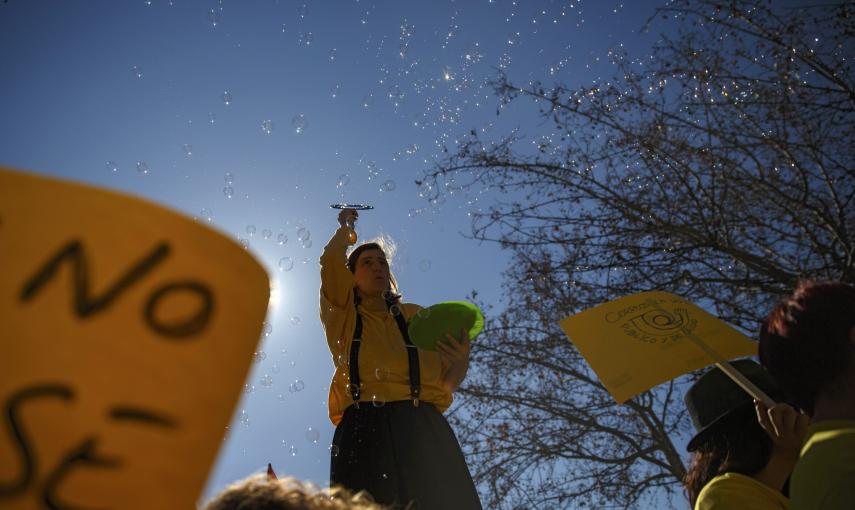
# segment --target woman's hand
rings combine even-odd
[[[773,454],[792,461],[798,460],[800,453],[810,421],[809,417],[785,403],[779,403],[769,409],[761,402],[755,400],[755,408],[759,424],[766,432],[773,441]]]
[[[439,340],[436,345],[439,353],[442,365],[442,385],[451,392],[456,391],[465,378],[469,364],[470,342],[467,331],[462,328],[459,339],[455,338],[450,334],[446,334],[446,339]]]
[[[358,213],[355,209],[351,209],[342,209],[338,216],[338,222],[342,227],[347,226],[353,228],[354,224],[358,218]]]

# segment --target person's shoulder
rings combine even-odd
[[[748,476],[736,473],[725,473],[714,478],[704,486],[699,495],[694,510],[712,510],[726,508],[742,508],[771,509],[787,508],[787,498],[756,480]]]

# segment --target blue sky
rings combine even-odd
[[[656,2],[475,0],[469,1],[244,1],[224,0],[44,1],[8,0],[0,10],[0,164],[130,192],[196,217],[247,246],[272,275],[275,299],[268,319],[271,333],[261,340],[259,356],[205,491],[205,498],[226,484],[272,463],[279,472],[324,484],[328,476],[328,446],[333,433],[325,404],[332,365],[317,316],[317,256],[336,226],[330,202],[369,202],[377,208],[362,215],[357,229],[364,240],[384,232],[399,245],[393,267],[408,301],[424,304],[462,299],[475,288],[482,299],[501,307],[505,302],[500,286],[509,255],[494,245],[467,240],[471,212],[490,203],[490,191],[455,194],[433,205],[420,195],[414,180],[440,156],[440,149],[472,129],[497,138],[517,127],[530,139],[549,131],[532,109],[514,105],[497,118],[497,102],[487,82],[500,68],[519,83],[535,80],[581,85],[609,75],[607,52],[623,46],[641,54],[653,38],[637,32],[656,6]],[[294,268],[280,272],[279,261],[288,256]]]

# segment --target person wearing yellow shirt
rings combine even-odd
[[[793,510],[830,510],[855,508],[855,286],[841,282],[822,282],[804,281],[770,313],[761,328],[759,350],[761,362],[775,378],[789,397],[812,417],[812,423],[798,463],[793,473],[790,486],[791,506]]]
[[[335,368],[329,391],[329,416],[336,428],[331,449],[331,482],[355,492],[366,491],[379,503],[406,506],[412,510],[453,509],[481,509],[479,498],[458,442],[443,413],[452,402],[452,394],[464,380],[469,364],[469,338],[465,330],[456,338],[450,336],[437,343],[437,352],[416,349],[408,337],[407,322],[422,310],[419,305],[403,302],[382,246],[377,243],[362,244],[346,254],[356,237],[352,228],[358,213],[352,209],[343,209],[338,216],[339,227],[325,247],[321,259],[320,316]]]
[[[687,448],[692,454],[690,466],[683,482],[690,503],[695,510],[728,510],[732,509],[787,510],[786,483],[798,458],[798,453],[808,425],[808,418],[783,402],[769,409],[757,402],[718,368],[713,368],[698,379],[687,392],[685,398],[687,409],[698,432],[688,443]],[[781,396],[770,376],[754,361],[746,359],[732,362],[732,366],[767,394],[775,398]]]

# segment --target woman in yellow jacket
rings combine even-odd
[[[363,244],[346,256],[348,248],[356,240],[351,226],[358,216],[354,209],[343,209],[338,218],[340,226],[324,249],[321,260],[320,316],[336,369],[329,390],[329,416],[336,428],[331,449],[331,482],[355,491],[367,491],[380,503],[407,506],[415,510],[448,509],[480,509],[481,505],[456,437],[442,414],[452,402],[452,394],[462,382],[468,369],[469,340],[465,331],[459,338],[450,337],[438,343],[438,352],[419,350],[411,343],[407,334],[407,321],[422,309],[418,305],[400,302],[400,295],[382,248],[378,243]]]
[[[787,486],[789,477],[798,459],[799,451],[808,426],[808,418],[785,403],[779,403],[769,410],[760,402],[753,403],[752,398],[718,368],[713,368],[696,381],[685,395],[686,406],[698,432],[688,443],[687,448],[692,454],[690,467],[684,479],[684,487],[694,510],[719,510],[742,509],[765,510],[786,510],[789,505]],[[752,360],[735,360],[732,365],[773,399],[780,397],[780,391],[762,367]]]

